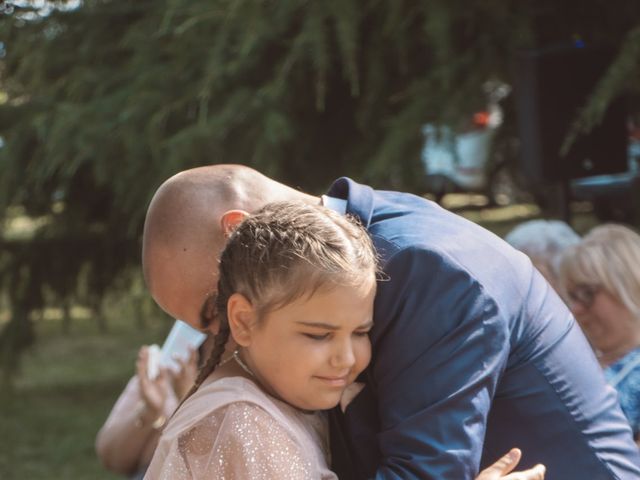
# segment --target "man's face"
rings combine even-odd
[[[148,249],[144,252],[143,260],[146,276],[147,285],[154,300],[165,312],[177,319],[181,320],[198,329],[202,328],[200,321],[200,312],[206,298],[215,291],[217,285],[218,269],[217,259],[219,252],[214,247],[211,252],[200,252],[181,249],[172,252],[159,249]]]

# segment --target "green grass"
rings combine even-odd
[[[501,237],[505,236],[512,229],[521,223],[541,217],[542,213],[536,205],[530,204],[518,204],[488,208],[483,206],[487,199],[479,195],[465,194],[451,194],[444,197],[444,205],[467,219],[479,224]],[[598,223],[590,205],[585,203],[576,202],[571,205],[572,217],[571,221],[572,227],[578,234],[583,235]],[[467,208],[473,205],[478,205],[474,208]]]
[[[121,478],[104,471],[94,452],[95,435],[107,416],[117,397],[133,372],[135,358],[140,344],[162,342],[171,322],[159,320],[143,331],[132,322],[128,326],[125,321],[110,325],[109,333],[98,333],[92,321],[75,319],[71,334],[63,335],[59,321],[42,321],[37,326],[38,343],[26,355],[12,392],[4,392],[0,399],[0,476],[2,480],[18,479],[112,479]]]

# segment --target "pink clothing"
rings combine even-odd
[[[253,382],[246,378],[233,376],[205,382],[178,410],[165,428],[145,478],[151,480],[214,479],[246,479],[259,480],[286,479],[305,480],[310,479],[337,480],[337,476],[328,468],[328,429],[325,415],[321,412],[305,413],[265,393]]]

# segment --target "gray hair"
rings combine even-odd
[[[562,253],[569,247],[580,243],[580,237],[567,223],[557,220],[532,220],[523,223],[517,226],[506,235],[505,239],[510,245],[526,254],[531,258],[539,259],[546,262],[554,275],[558,275]]]

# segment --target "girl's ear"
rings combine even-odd
[[[244,219],[248,217],[249,213],[243,210],[229,210],[222,215],[220,219],[220,227],[226,239]]]
[[[246,347],[250,345],[253,331],[257,321],[257,315],[255,309],[250,301],[243,295],[239,293],[233,293],[230,297],[227,303],[227,316],[231,334],[234,340],[239,346]]]

